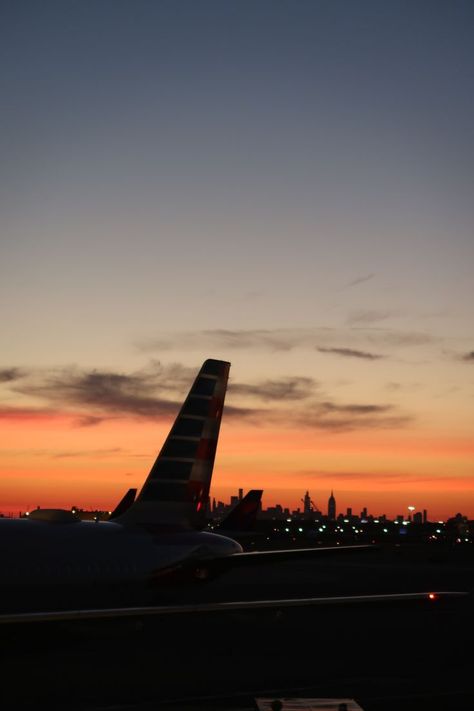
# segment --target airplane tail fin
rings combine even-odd
[[[254,525],[260,505],[263,490],[250,490],[244,497],[230,512],[220,523],[214,530],[221,532],[229,531],[236,532],[245,532],[250,530]]]
[[[173,425],[136,501],[120,516],[114,520],[121,524],[170,529],[195,527],[203,521],[209,492],[229,372],[230,362],[210,359],[204,362]]]
[[[112,520],[120,516],[128,510],[133,503],[137,492],[137,488],[130,488],[123,497],[117,505],[110,515],[108,520]]]

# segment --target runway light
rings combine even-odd
[[[433,593],[429,593],[428,597],[429,597],[430,600],[434,600],[436,599],[436,595]]]

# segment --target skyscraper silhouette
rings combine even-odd
[[[336,519],[336,501],[332,490],[331,492],[331,496],[329,497],[328,504],[328,517],[331,521]]]

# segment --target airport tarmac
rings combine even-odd
[[[272,695],[354,698],[366,711],[390,711],[397,709],[424,711],[474,707],[472,630],[473,626],[473,600],[382,604],[220,613],[115,622],[2,628],[2,699],[18,705],[88,710],[121,709],[255,709],[254,697]],[[474,586],[474,559],[472,545],[458,549],[396,548],[314,562],[308,560],[230,572],[220,580],[173,596],[177,599],[243,599],[429,590],[471,590]]]

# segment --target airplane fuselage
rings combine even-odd
[[[51,605],[70,604],[73,594],[79,599],[87,593],[89,603],[95,599],[99,602],[101,592],[106,591],[109,600],[111,591],[120,593],[145,590],[152,591],[160,588],[162,584],[177,577],[188,579],[205,579],[207,574],[206,563],[242,551],[241,546],[233,539],[213,533],[188,530],[170,533],[150,533],[138,528],[132,529],[113,522],[87,522],[53,523],[24,519],[0,520],[0,584],[2,591],[2,608],[15,607],[18,600],[18,591],[22,591],[23,599],[26,591],[31,609],[43,607],[49,599]]]

